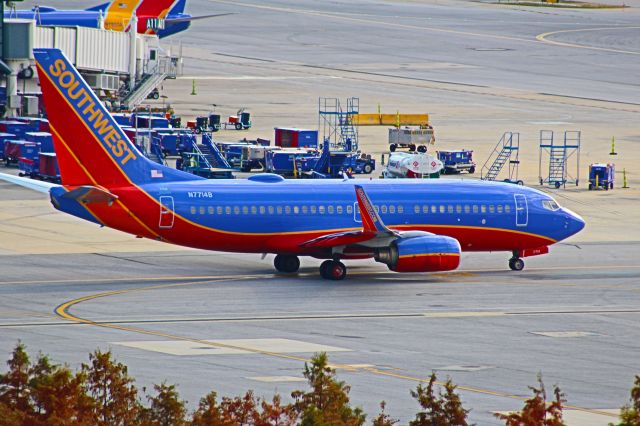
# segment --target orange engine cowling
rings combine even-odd
[[[438,235],[429,235],[396,240],[388,247],[378,249],[375,254],[375,260],[379,262],[387,264],[390,270],[397,272],[428,272],[447,271],[456,269],[459,265],[461,249],[458,241],[450,237]]]

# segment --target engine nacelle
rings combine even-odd
[[[388,247],[378,249],[375,254],[375,260],[379,262],[387,264],[390,270],[397,272],[428,272],[447,271],[456,269],[459,265],[461,250],[459,242],[455,239],[450,237],[438,235],[430,235],[396,240]]]

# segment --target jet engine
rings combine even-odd
[[[387,264],[390,270],[397,272],[430,272],[454,270],[458,267],[459,263],[461,250],[459,242],[455,239],[450,237],[438,235],[429,235],[395,240],[390,246],[377,249],[374,257],[376,261]]]

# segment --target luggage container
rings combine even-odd
[[[465,171],[472,175],[475,172],[476,164],[473,160],[473,150],[463,150],[450,150],[446,151],[442,150],[437,152],[438,158],[444,165],[443,174],[450,174],[459,173]]]
[[[395,152],[397,148],[407,148],[411,151],[427,152],[427,145],[435,142],[433,128],[428,127],[426,128],[416,128],[406,126],[408,127],[394,128],[389,128],[389,149],[391,152]]]
[[[123,126],[131,126],[132,122],[131,115],[124,113],[113,113],[112,116],[118,125]]]
[[[16,135],[8,133],[0,133],[0,160],[4,160],[4,149],[5,141],[8,140],[15,139]]]
[[[318,144],[318,130],[311,130],[291,128],[275,128],[275,146],[286,148],[317,148]]]
[[[39,156],[40,146],[36,142],[24,141],[19,146],[20,155],[18,159],[18,166],[20,171],[19,175],[22,176],[36,177],[39,170]]]
[[[39,165],[38,178],[56,183],[61,183],[60,173],[56,155],[57,154],[53,153],[41,152],[39,155]]]
[[[137,115],[134,121],[134,127],[143,128],[168,128],[170,123],[168,119],[164,117],[159,116]]]
[[[615,178],[615,165],[612,163],[607,164],[601,163],[594,163],[589,166],[589,183],[588,190],[601,189],[608,190],[614,188]]]
[[[292,176],[297,177],[299,171],[297,168],[297,164],[308,158],[316,158],[318,155],[317,151],[309,149],[283,149],[281,150],[277,150],[267,151],[265,158],[267,172],[279,174],[285,176]]]
[[[9,139],[4,141],[4,160],[6,166],[17,165],[21,154],[21,145],[28,142],[21,140],[13,140]]]
[[[161,149],[165,156],[169,155],[174,156],[180,155],[180,151],[179,146],[180,138],[178,134],[168,133],[159,133],[153,138],[156,139]]]
[[[209,129],[213,132],[218,132],[221,128],[221,118],[220,114],[210,114],[208,118],[209,125]]]
[[[47,132],[27,132],[24,138],[28,141],[38,143],[40,144],[40,152],[54,152],[53,140],[51,134]]]
[[[0,132],[8,133],[13,134],[17,137],[22,139],[28,131],[32,131],[28,123],[21,122],[16,120],[4,120],[0,122]]]

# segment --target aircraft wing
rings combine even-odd
[[[367,245],[378,245],[374,240],[380,240],[381,245],[386,245],[391,241],[402,237],[400,233],[387,228],[375,209],[363,187],[359,185],[355,185],[356,198],[359,206],[363,225],[363,229],[329,234],[304,242],[300,246],[306,248],[329,248],[339,246],[346,246],[362,244]]]
[[[50,189],[54,187],[58,187],[62,185],[60,185],[48,182],[36,180],[28,178],[11,175],[10,174],[0,173],[0,180],[12,183],[18,185],[43,193],[49,193]]]
[[[188,22],[196,20],[223,16],[236,14],[234,13],[223,13],[219,14],[215,14],[198,16],[192,16],[177,18],[165,18],[165,22],[169,24],[171,23]]]

